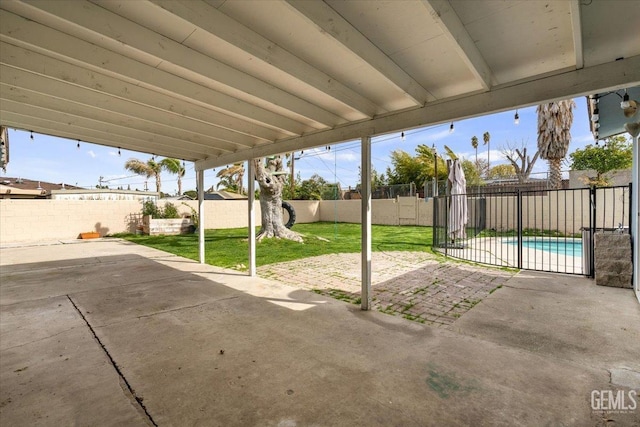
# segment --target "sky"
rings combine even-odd
[[[145,189],[145,177],[132,174],[124,169],[125,162],[132,157],[147,162],[151,155],[122,149],[119,154],[118,149],[82,142],[79,149],[76,141],[33,133],[33,140],[30,132],[10,129],[9,133],[10,149],[10,160],[5,174],[0,171],[1,176],[29,179],[46,182],[71,184],[87,188],[95,188],[100,182],[113,188]],[[475,151],[470,144],[473,135],[479,138],[478,158],[487,159],[487,146],[483,144],[482,134],[488,131],[491,137],[489,154],[492,166],[506,162],[499,149],[509,143],[517,145],[526,144],[528,151],[535,153],[537,142],[537,115],[534,106],[518,110],[520,122],[517,126],[513,121],[516,110],[454,122],[454,133],[449,131],[450,123],[423,128],[406,130],[404,142],[399,132],[372,138],[372,167],[378,172],[384,172],[391,163],[391,153],[395,150],[403,150],[414,156],[418,144],[435,145],[439,153],[444,153],[444,145],[450,147],[457,155],[474,161]],[[329,150],[324,147],[296,152],[295,173],[304,180],[317,173],[329,182],[339,182],[343,189],[356,186],[359,178],[360,154],[360,141],[356,140],[335,145]],[[571,130],[572,138],[569,153],[594,142],[589,129],[586,97],[575,98],[574,122]],[[183,180],[183,191],[196,189],[194,163],[186,162],[187,171]],[[162,175],[162,191],[173,194],[177,192],[176,176],[163,171]],[[205,171],[205,189],[217,186],[218,180],[215,176],[220,168]],[[545,160],[537,159],[533,173],[541,177],[549,169]],[[155,191],[155,182],[152,177],[147,184],[149,191]],[[563,168],[570,169],[568,161]]]

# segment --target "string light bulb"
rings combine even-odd
[[[80,147],[80,140],[77,140],[77,148],[79,151]]]
[[[118,155],[120,158],[121,154],[121,150],[119,146],[118,148]]]
[[[453,133],[454,131],[454,124],[452,121],[449,128],[449,133]]]
[[[514,117],[514,123],[515,125],[519,125],[520,121],[519,114],[518,115],[518,111],[517,109]]]
[[[406,137],[404,132],[405,131],[401,132],[401,139],[403,142],[406,141]]]
[[[625,88],[625,93],[623,97],[623,101],[620,104],[621,109],[626,109],[630,107],[629,96],[626,89]]]
[[[30,139],[33,141],[34,140],[33,131],[30,131]]]
[[[593,112],[592,116],[591,117],[591,121],[593,122],[595,122],[599,121],[599,109],[596,107]]]

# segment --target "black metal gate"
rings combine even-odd
[[[612,232],[629,233],[631,216],[631,185],[627,186],[555,190],[534,190],[466,195],[468,218],[465,238],[450,234],[451,196],[435,197],[433,217],[434,221],[433,248],[449,256],[485,264],[534,270],[594,276],[593,252],[594,232]]]

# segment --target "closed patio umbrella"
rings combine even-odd
[[[450,170],[448,178],[450,182],[451,188],[450,194],[451,198],[449,210],[448,224],[449,226],[448,232],[449,238],[453,241],[466,238],[467,210],[466,185],[466,179],[459,160],[455,159]]]

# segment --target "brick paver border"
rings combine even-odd
[[[509,270],[473,265],[442,259],[424,252],[374,252],[372,256],[372,290],[373,308],[388,314],[401,316],[409,320],[440,326],[449,326],[490,294],[501,287],[516,272]],[[263,277],[353,303],[360,303],[360,254],[332,254],[258,267],[258,274]]]

